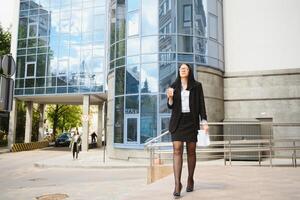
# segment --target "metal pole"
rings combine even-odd
[[[294,151],[293,155],[294,159],[294,167],[298,166],[297,165],[296,160],[297,157],[296,156],[296,144],[294,143],[296,143],[294,139],[293,143]]]
[[[231,145],[231,138],[229,138],[229,156],[230,166],[232,166],[232,162],[231,164],[232,158]]]
[[[270,167],[272,167],[272,145],[271,138],[270,136],[269,143],[269,155],[270,163]]]
[[[258,151],[259,155],[258,153],[259,159],[259,164],[261,167],[261,153],[260,149]],[[260,144],[257,146],[260,148]]]

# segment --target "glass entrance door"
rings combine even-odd
[[[132,115],[126,116],[125,131],[125,143],[137,143],[138,145],[139,141],[138,142],[139,135],[138,137],[139,123],[138,116]]]
[[[159,123],[160,129],[160,134],[162,134],[167,131],[168,131],[169,127],[170,116],[160,116],[160,125]],[[172,135],[168,134],[167,135],[162,137],[161,141],[164,142],[170,142],[171,140],[171,136]]]

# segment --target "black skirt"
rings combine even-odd
[[[197,131],[199,130],[195,130],[195,128],[192,113],[181,113],[180,120],[179,118],[179,123],[175,131],[171,133],[171,135],[172,141],[176,141],[191,142],[197,142]]]

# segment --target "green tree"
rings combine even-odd
[[[39,129],[39,123],[40,113],[39,109],[38,104],[34,104],[33,107],[33,113],[32,117],[33,115],[32,128],[32,135],[31,140],[34,141],[38,141]]]
[[[6,32],[2,27],[0,23],[0,55],[1,55],[9,54],[10,52],[11,38],[11,34],[8,29]]]
[[[56,137],[57,133],[57,129],[61,130],[62,131],[68,130],[69,131],[73,128],[80,126],[81,126],[81,121],[82,109],[80,106],[68,105],[61,105],[55,104],[57,105],[51,105],[47,106],[47,118],[50,122],[52,125],[54,138]]]

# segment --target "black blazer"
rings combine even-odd
[[[189,104],[190,110],[193,116],[194,126],[195,130],[201,129],[200,128],[199,116],[200,114],[201,118],[207,120],[204,97],[203,93],[202,84],[199,82],[195,81],[195,82],[190,88]],[[181,114],[181,89],[175,87],[175,83],[174,82],[171,86],[174,90],[173,103],[171,106],[167,101],[168,108],[173,110],[172,111],[170,122],[169,125],[169,130],[171,133],[175,131],[179,122],[179,121]]]

